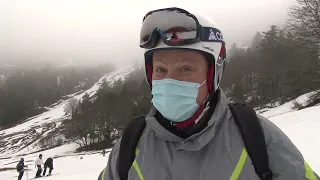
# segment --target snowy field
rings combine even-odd
[[[106,164],[108,159],[108,153],[104,158],[100,153],[96,152],[90,152],[93,154],[74,154],[64,155],[63,157],[59,157],[54,159],[54,169],[52,173],[52,176],[43,178],[40,179],[52,180],[54,179],[57,180],[82,180],[97,179],[100,172]],[[27,180],[27,173],[29,179],[34,178],[36,173],[36,169],[34,166],[34,162],[36,155],[25,156],[25,164],[29,164],[28,168],[30,168],[29,172],[25,172],[23,180]],[[0,180],[16,180],[18,175],[15,169],[13,170],[9,170],[0,172]],[[18,157],[13,159],[5,160],[0,160],[0,167],[14,167],[17,163]],[[47,157],[45,152],[43,152],[44,158]],[[80,159],[81,156],[84,159]]]
[[[298,111],[288,112],[279,112],[276,108],[272,110],[277,112],[281,115],[272,114],[270,119],[286,133],[300,150],[314,171],[320,173],[320,156],[318,155],[320,150],[320,145],[317,140],[320,135],[320,115],[319,117],[320,110],[320,106],[316,106]],[[98,152],[91,152],[79,154],[72,152],[76,147],[72,145],[66,145],[42,152],[45,158],[54,155],[59,157],[54,159],[54,167],[53,176],[42,178],[48,180],[66,180],[75,179],[80,180],[97,179],[100,172],[105,166],[107,164],[108,154],[104,157]],[[0,160],[0,168],[14,168],[20,157],[13,157],[15,158],[3,159]],[[15,169],[9,170],[0,172],[0,180],[13,180],[17,179],[17,173]],[[28,173],[29,179],[35,175],[35,169],[33,163],[38,153],[25,156],[26,164],[31,164],[31,168]],[[23,179],[26,179],[26,171]],[[284,108],[284,106],[280,106],[277,108]],[[83,160],[79,158],[83,156]],[[262,114],[268,114],[267,112]],[[111,150],[107,150],[108,153]]]

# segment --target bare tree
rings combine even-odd
[[[290,16],[289,23],[289,27],[295,34],[297,36],[301,38],[301,40],[317,43],[320,43],[320,16],[319,12],[320,8],[320,1],[318,0],[296,0],[297,4],[292,7],[291,8],[288,14]]]
[[[71,100],[70,98],[64,108],[65,113],[68,113],[66,114],[70,117],[69,118],[73,120],[73,118],[74,120],[79,111],[79,100],[75,99],[76,98],[71,98]]]

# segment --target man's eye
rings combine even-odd
[[[158,68],[157,67],[156,72],[166,72],[164,68]]]
[[[186,72],[192,71],[192,69],[188,67],[183,67],[181,70],[181,71]]]

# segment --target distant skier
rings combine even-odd
[[[21,180],[24,174],[24,167],[28,167],[24,165],[24,158],[21,158],[19,162],[16,167],[16,168],[19,173],[18,180]]]
[[[47,168],[49,168],[49,172],[48,176],[50,176],[53,169],[53,159],[54,158],[51,157],[47,158],[47,159],[44,164],[44,167],[43,176],[45,176]]]
[[[105,157],[106,152],[104,148],[102,152],[103,157]]]
[[[36,176],[35,178],[42,177],[41,174],[42,170],[41,166],[43,165],[42,154],[40,154],[38,158],[37,158],[35,162],[35,166],[37,167],[37,171]]]

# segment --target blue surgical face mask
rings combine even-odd
[[[207,79],[201,84],[197,83],[180,81],[172,79],[167,78],[162,80],[152,80],[152,96],[153,94],[152,102],[154,106],[165,118],[174,122],[181,122],[188,119],[194,115],[199,108],[199,106],[196,101],[197,99],[199,89],[202,85],[206,83]]]

